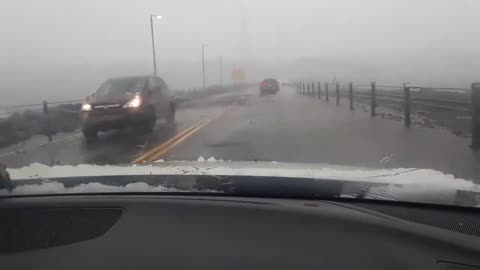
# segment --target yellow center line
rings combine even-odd
[[[225,111],[212,117],[202,120],[190,127],[182,131],[164,143],[159,145],[143,154],[135,159],[130,163],[137,164],[147,162],[152,162],[158,159],[163,155],[179,144],[183,142],[189,138],[212,121],[219,118]]]

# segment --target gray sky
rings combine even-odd
[[[0,91],[2,95],[14,91],[13,103],[29,102],[40,99],[78,98],[93,92],[105,77],[148,73],[152,72],[149,14],[160,14],[164,19],[155,22],[159,74],[174,88],[201,86],[201,43],[207,43],[207,81],[212,84],[218,82],[218,56],[224,57],[226,81],[233,66],[243,66],[251,80],[274,76],[284,79],[310,78],[330,80],[334,73],[342,80],[391,82],[396,83],[410,81],[422,84],[451,85],[467,85],[474,80],[480,80],[479,70],[480,40],[477,15],[480,10],[480,0],[289,0],[285,1],[271,0],[178,0],[174,1],[144,0],[129,1],[115,0],[82,1],[54,0],[1,0],[0,6]]]

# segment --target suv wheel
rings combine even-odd
[[[98,133],[98,131],[94,129],[83,129],[82,131],[85,138],[89,139],[93,139],[97,137]]]
[[[152,132],[155,126],[156,122],[156,116],[152,109],[152,112],[150,116],[146,119],[144,126],[144,130],[147,132]]]

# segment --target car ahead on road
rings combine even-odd
[[[279,83],[276,79],[264,79],[264,80],[260,82],[259,87],[261,95],[262,94],[271,93],[275,94],[280,90]]]
[[[152,131],[158,118],[165,118],[168,123],[173,123],[175,119],[175,103],[166,83],[160,78],[156,76],[138,76],[136,77],[126,77],[109,79],[92,95],[82,107],[81,117],[82,121],[82,129],[83,133],[86,138],[93,138],[101,131],[124,128],[138,128],[148,132]]]

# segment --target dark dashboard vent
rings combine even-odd
[[[480,211],[474,209],[470,210],[466,209],[464,210],[460,209],[456,210],[446,209],[439,209],[416,206],[404,206],[380,204],[365,204],[354,204],[361,207],[362,207],[388,215],[409,221],[462,233],[475,236],[480,236]]]
[[[106,233],[119,219],[125,210],[119,208],[61,208],[57,209],[4,209],[0,210],[0,253],[6,253],[24,251],[65,245],[96,238]]]

